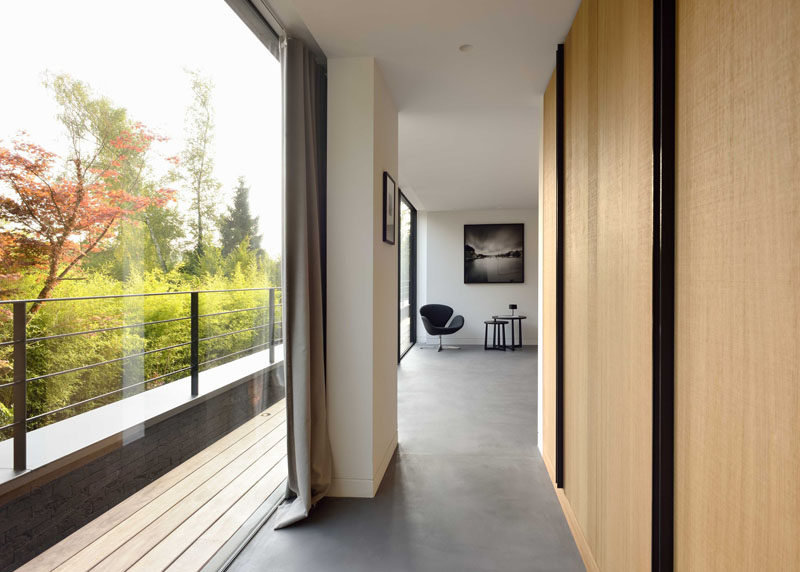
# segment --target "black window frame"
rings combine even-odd
[[[404,356],[416,345],[417,284],[417,210],[408,198],[403,194],[402,190],[398,189],[399,200],[397,212],[398,216],[397,262],[398,266],[397,289],[398,296],[397,301],[397,334],[398,365]],[[400,227],[400,202],[404,203],[409,209],[411,214],[410,243],[409,295],[410,317],[410,338],[411,344],[404,352],[401,347],[401,312],[400,305],[402,285],[401,280],[401,267],[402,235]]]

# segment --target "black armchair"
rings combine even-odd
[[[419,311],[424,327],[429,335],[439,336],[439,342],[438,351],[442,351],[442,349],[461,349],[456,346],[442,346],[442,336],[452,334],[460,330],[464,324],[464,316],[458,315],[450,319],[454,312],[453,308],[445,305],[437,304],[428,304],[421,307]]]

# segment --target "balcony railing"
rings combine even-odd
[[[13,429],[13,462],[15,471],[24,471],[27,465],[26,439],[29,425],[33,422],[44,423],[49,416],[115,398],[123,399],[154,387],[156,382],[167,383],[169,378],[181,373],[188,373],[191,380],[191,397],[197,397],[199,389],[199,373],[220,361],[237,356],[242,357],[260,351],[269,350],[269,364],[275,362],[275,346],[282,342],[281,320],[282,306],[281,288],[246,288],[238,289],[171,292],[0,301],[0,307],[12,307],[13,338],[0,343],[0,348],[13,346],[13,381],[0,384],[0,390],[12,387],[13,422],[0,427],[0,434],[7,429]],[[33,337],[28,337],[29,304],[48,304],[70,302],[159,297],[160,296],[187,297],[189,304],[189,315],[88,330]],[[33,344],[54,340],[134,330],[142,331],[146,343],[148,325],[186,322],[190,325],[187,339],[178,343],[128,354],[115,358],[28,377],[28,347]],[[122,364],[138,358],[179,349],[189,347],[188,363],[184,366],[152,377],[86,398],[76,402],[28,416],[28,389],[30,385],[61,376],[85,371],[115,363]],[[200,313],[201,296],[236,292],[265,292],[266,304],[207,313]],[[225,315],[241,314],[247,312],[266,312],[266,321],[250,327],[216,333],[200,337],[201,321]],[[261,343],[253,343],[242,349],[200,361],[200,343],[208,344],[220,339],[249,332],[263,332]]]

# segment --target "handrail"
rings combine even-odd
[[[281,289],[274,287],[260,287],[258,288],[224,289],[214,290],[178,291],[172,291],[147,293],[109,295],[91,296],[56,298],[18,299],[12,300],[0,300],[0,305],[5,304],[11,304],[24,302],[29,303],[60,302],[67,301],[80,301],[106,299],[112,299],[174,295],[188,295],[194,293],[203,294],[254,291],[266,291],[272,289]]]
[[[27,340],[29,344],[42,341],[71,337],[81,335],[86,335],[102,333],[126,329],[135,328],[180,321],[190,320],[191,316],[190,316],[123,325],[78,332],[72,332],[61,334],[31,338]],[[198,318],[214,317],[224,315],[262,309],[268,309],[268,305],[249,308],[231,310],[206,314],[200,314]],[[0,342],[0,347],[2,347],[13,344],[14,340],[9,340],[4,342]]]
[[[0,389],[13,387],[12,403],[14,410],[14,421],[0,428],[0,432],[13,427],[14,453],[14,470],[26,470],[27,456],[26,448],[28,423],[121,393],[144,386],[146,392],[148,384],[189,370],[191,381],[191,396],[196,397],[199,392],[199,375],[200,367],[228,358],[265,347],[269,349],[269,363],[275,363],[276,327],[275,308],[282,308],[282,304],[276,304],[276,291],[280,292],[281,288],[271,287],[218,290],[186,291],[38,299],[0,300],[0,305],[9,304],[13,305],[13,339],[0,343],[0,348],[12,345],[14,350],[13,365],[14,377],[12,382],[0,384]],[[94,300],[158,296],[185,295],[189,296],[190,315],[159,320],[74,332],[27,338],[27,304],[32,303]],[[27,346],[44,341],[123,330],[190,320],[189,339],[176,344],[125,355],[116,358],[32,377],[27,377]],[[120,363],[133,358],[143,358],[148,355],[190,346],[189,365],[151,378],[28,417],[27,404],[27,389],[29,383],[66,374],[75,373],[114,363]],[[267,305],[199,314],[199,298],[201,294],[209,294],[259,291],[268,293],[269,300]],[[201,337],[199,333],[199,319],[267,309],[269,317],[267,323],[248,328]],[[267,328],[268,341],[200,362],[199,344],[233,335]],[[262,315],[254,313],[254,318]]]

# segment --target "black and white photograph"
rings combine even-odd
[[[393,245],[395,242],[395,226],[396,186],[395,182],[387,172],[384,172],[383,177],[383,241]]]
[[[464,224],[464,284],[486,283],[524,283],[524,224]]]

